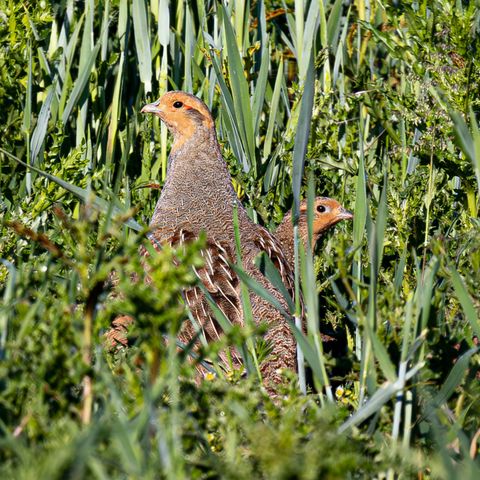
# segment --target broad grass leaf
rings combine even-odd
[[[229,19],[224,8],[219,5],[219,9],[222,13],[222,18],[225,31],[226,42],[228,57],[228,64],[229,78],[232,88],[232,97],[235,108],[236,129],[238,130],[243,145],[243,149],[247,156],[249,167],[252,168],[256,175],[257,170],[255,154],[255,148],[252,112],[249,93],[248,86],[244,73],[244,69],[239,50],[238,50],[235,36]]]
[[[55,84],[53,84],[50,88],[47,96],[42,106],[38,117],[36,126],[33,132],[30,145],[30,160],[32,165],[35,165],[38,156],[46,136],[49,118],[50,117],[52,101],[54,96]]]
[[[327,33],[328,47],[332,49],[336,48],[338,41],[338,39],[341,29],[343,17],[341,16],[343,4],[343,0],[336,0],[331,9],[328,17],[327,24]]]
[[[145,89],[145,93],[149,94],[152,90],[152,59],[149,34],[147,15],[145,4],[145,0],[132,0],[132,13],[136,51],[139,64],[139,69],[140,77]]]
[[[314,98],[314,71],[313,58],[308,65],[308,69],[304,85],[304,89],[301,102],[300,112],[296,129],[295,142],[293,154],[293,166],[292,185],[294,200],[293,212],[294,224],[298,223],[300,199],[300,191],[303,175],[305,159],[310,132],[310,128]]]
[[[364,234],[367,216],[367,203],[365,173],[365,168],[363,155],[361,155],[359,160],[357,181],[356,186],[356,193],[354,214],[353,223],[353,238],[354,246],[357,247],[362,243]]]
[[[63,124],[66,124],[74,108],[77,104],[85,88],[87,87],[93,66],[94,66],[96,58],[101,46],[101,42],[100,39],[95,47],[94,47],[85,63],[85,68],[81,72],[75,83],[64,110],[63,111],[61,119]]]
[[[279,64],[275,81],[274,88],[270,104],[270,114],[268,120],[267,132],[265,138],[264,145],[263,156],[264,162],[269,157],[271,153],[271,149],[273,138],[273,134],[275,123],[277,119],[277,114],[278,110],[283,76],[283,57]],[[272,164],[272,161],[269,163]]]

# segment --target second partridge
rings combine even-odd
[[[316,197],[313,204],[312,243],[313,249],[320,237],[329,229],[342,220],[348,220],[353,218],[353,214],[347,210],[336,200],[326,197]],[[292,212],[289,210],[277,228],[274,234],[281,243],[285,254],[291,265],[294,263],[294,234],[292,220]],[[303,200],[300,205],[300,214],[298,222],[298,228],[299,238],[305,249],[308,242],[307,200]]]

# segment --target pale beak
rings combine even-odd
[[[349,211],[342,207],[339,212],[338,216],[337,216],[338,218],[348,220],[353,219],[353,214]]]
[[[157,101],[149,104],[147,104],[141,109],[141,113],[149,113],[158,114],[162,113],[162,111],[160,107],[159,108],[160,102],[158,99]]]

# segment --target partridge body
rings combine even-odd
[[[336,200],[326,197],[316,197],[313,204],[312,243],[312,248],[314,248],[317,242],[325,232],[342,220],[353,219],[353,214],[347,210]],[[294,234],[292,220],[292,212],[289,210],[275,232],[275,237],[281,242],[283,251],[292,267],[294,263]],[[298,225],[299,238],[305,248],[308,242],[308,236],[307,201],[303,200],[300,205]]]
[[[323,234],[339,222],[343,220],[348,220],[353,218],[353,214],[347,210],[336,200],[326,197],[316,197],[313,204],[312,245],[313,249]],[[284,218],[277,228],[274,234],[276,238],[281,244],[284,254],[292,269],[294,265],[294,236],[292,220],[292,212],[290,211],[285,214]],[[112,324],[113,328],[107,334],[112,346],[120,345],[127,346],[127,341],[126,332],[129,326],[134,320],[130,317],[124,315],[116,318]],[[300,213],[298,225],[299,238],[305,249],[308,241],[307,201],[303,200],[300,205]],[[237,312],[227,308],[226,310],[230,313],[229,318],[236,318]],[[331,340],[331,337],[323,336],[325,341]],[[197,299],[197,309],[202,307]],[[218,332],[211,332],[209,336],[212,337]],[[187,292],[187,298],[191,296],[191,292]],[[202,311],[201,316],[206,317]],[[212,324],[209,329],[214,329]],[[215,251],[215,245],[211,246]],[[194,303],[192,298],[190,304]],[[254,255],[257,250],[253,250]]]
[[[291,265],[283,254],[281,245],[266,229],[252,222],[237,197],[232,186],[231,177],[221,153],[212,116],[205,104],[195,96],[182,92],[174,91],[166,94],[156,102],[143,107],[142,112],[155,114],[164,122],[173,136],[173,143],[168,162],[167,177],[151,220],[152,242],[155,246],[163,244],[173,245],[196,239],[202,231],[206,233],[207,241],[203,254],[205,266],[197,271],[198,276],[218,306],[233,324],[244,325],[240,293],[240,281],[230,264],[236,263],[235,238],[233,222],[234,208],[237,208],[243,268],[252,277],[266,288],[285,305],[283,298],[272,286],[255,266],[254,259],[263,250],[278,268],[287,287],[292,287],[293,277]],[[272,352],[260,368],[267,384],[280,382],[279,368],[296,369],[296,344],[287,322],[269,303],[256,295],[250,294],[254,321],[266,321],[269,327],[265,338],[272,346]],[[208,341],[215,339],[221,334],[221,330],[200,288],[196,287],[184,292],[185,299],[193,315],[201,326]],[[187,321],[181,333],[183,341],[189,341],[195,334],[193,326]],[[240,364],[240,358],[234,357],[235,363]]]

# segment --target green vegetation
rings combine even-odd
[[[473,0],[389,1],[230,1],[227,6],[208,0],[189,2],[107,0],[19,2],[0,0],[0,299],[0,473],[3,478],[274,478],[408,478],[475,479],[480,477],[479,436],[480,188],[480,6]],[[137,252],[140,244],[149,248],[146,229],[165,175],[170,138],[158,119],[138,114],[142,106],[169,89],[193,91],[212,108],[223,149],[239,194],[254,219],[272,228],[306,193],[335,197],[354,212],[354,224],[340,224],[322,242],[316,256],[299,252],[300,282],[309,312],[307,337],[298,336],[312,371],[314,391],[302,396],[296,375],[288,373],[283,395],[272,402],[255,377],[218,374],[196,386],[189,348],[177,348],[176,335],[187,316],[180,299],[182,288],[196,281],[190,266],[198,264],[203,239],[187,248],[150,256],[154,284],[144,285],[144,270]],[[114,353],[106,351],[102,334],[118,313],[132,314],[131,348]],[[204,345],[199,356],[213,358],[225,344],[262,347],[257,330],[232,328],[222,344]],[[112,271],[118,272],[120,296],[111,296],[106,282]],[[320,330],[336,338],[334,349],[323,349],[317,338]]]

